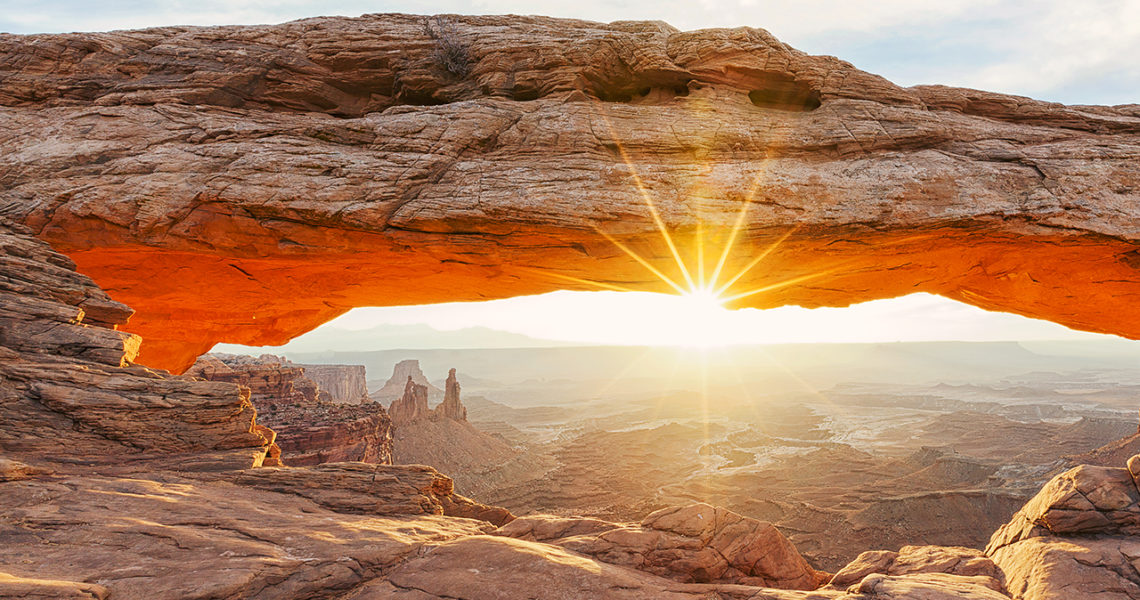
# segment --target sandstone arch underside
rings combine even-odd
[[[372,15],[359,18],[319,18],[273,26],[157,29],[93,34],[0,36],[0,214],[19,220],[70,257],[116,299],[138,310],[126,328],[145,337],[140,363],[179,371],[218,341],[260,345],[284,342],[356,306],[478,300],[563,289],[673,289],[618,246],[625,246],[680,284],[685,279],[653,216],[651,202],[695,280],[702,246],[707,280],[739,221],[719,282],[764,258],[731,286],[734,293],[769,288],[734,301],[735,306],[838,305],[922,291],[1088,330],[1140,338],[1140,106],[1068,106],[978,91],[934,86],[902,88],[832,57],[808,56],[753,28],[680,32],[660,23],[595,23],[544,18]]]

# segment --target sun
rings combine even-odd
[[[688,307],[697,313],[718,312],[724,309],[724,299],[719,296],[713,288],[709,287],[691,289],[680,295]]]
[[[679,318],[683,318],[689,331],[684,346],[704,350],[723,345],[723,329],[724,317],[728,310],[723,305],[723,299],[710,286],[694,288],[675,296],[676,310]]]

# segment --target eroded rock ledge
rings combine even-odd
[[[748,207],[721,283],[787,234],[780,246],[732,287],[736,292],[795,281],[736,301],[736,306],[836,305],[921,291],[1095,331],[1140,338],[1137,273],[1140,232],[1140,106],[1066,106],[998,94],[937,86],[902,88],[833,57],[808,56],[755,28],[680,32],[659,22],[596,23],[535,17],[369,15],[358,18],[318,18],[273,26],[157,29],[95,34],[0,36],[1,213],[16,218],[62,249],[115,298],[138,309],[129,329],[149,339],[139,360],[178,372],[218,340],[256,345],[281,343],[355,306],[483,299],[564,289],[592,289],[582,278],[622,288],[673,291],[606,238],[629,246],[684,286],[684,277],[659,235],[642,191],[652,200],[694,274],[699,235],[715,261],[742,206]]]
[[[132,363],[141,342],[137,336],[114,329],[125,323],[132,310],[108,298],[89,278],[76,272],[71,261],[30,235],[28,229],[0,219],[0,452],[63,464],[96,465],[164,464],[174,468],[217,469],[246,468],[276,461],[278,454],[272,431],[257,425],[248,390],[231,384],[177,379]]]
[[[391,420],[383,405],[368,401],[364,392],[356,396],[357,404],[336,403],[333,396],[309,376],[310,367],[293,364],[283,357],[268,355],[257,357],[209,353],[199,358],[182,376],[235,383],[250,388],[250,400],[258,412],[259,423],[274,430],[281,453],[281,461],[291,466],[308,466],[331,462],[354,461],[383,464],[392,464]],[[363,385],[363,367],[359,367],[361,379]]]

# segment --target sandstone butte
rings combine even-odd
[[[918,292],[938,294],[991,310],[1007,311],[1087,330],[1140,338],[1140,282],[1140,106],[1069,106],[980,91],[936,86],[901,87],[836,58],[806,55],[757,28],[681,31],[661,22],[598,23],[537,17],[385,15],[314,19],[269,26],[189,28],[0,37],[0,210],[67,255],[113,297],[137,310],[128,328],[146,339],[139,362],[178,372],[218,341],[258,345],[281,343],[353,307],[487,299],[567,289],[613,288],[675,291],[612,242],[624,244],[681,285],[689,287],[645,200],[647,196],[694,277],[700,237],[710,274],[739,214],[742,226],[719,278],[722,284],[781,240],[781,244],[732,286],[734,292],[771,288],[735,301],[733,306],[837,305]],[[448,68],[440,55],[447,50],[464,59]]]

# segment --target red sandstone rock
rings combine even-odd
[[[1140,553],[1140,542],[1134,538],[1140,531],[1140,491],[1129,469],[1091,466],[1079,466],[1055,477],[1004,526],[994,533],[985,551],[1005,574],[1007,588],[1013,597],[1037,600],[1058,600],[1077,597],[1097,600],[1140,597],[1140,575],[1133,566]],[[1130,468],[1140,461],[1134,457],[1128,461]]]
[[[389,410],[393,425],[398,428],[414,421],[428,418],[430,414],[427,396],[427,387],[414,382],[410,375],[406,380],[404,394],[390,405]]]
[[[444,418],[459,421],[466,421],[467,417],[467,410],[462,404],[460,397],[460,386],[456,378],[456,371],[453,367],[449,372],[445,386],[445,393],[443,402],[433,410],[434,414],[437,418]]]
[[[366,371],[364,365],[300,364],[306,377],[314,382],[320,390],[328,394],[328,401],[340,404],[358,404],[369,402],[366,379]]]
[[[223,381],[238,384],[250,389],[252,401],[260,407],[273,403],[298,404],[316,402],[320,391],[316,383],[306,377],[305,369],[291,364],[287,359],[271,355],[263,355],[257,358],[242,355],[210,354],[199,358],[183,375],[193,377],[199,377],[213,381]]]
[[[0,457],[0,482],[7,481],[14,481],[33,478],[39,476],[46,475],[51,473],[50,469],[47,469],[29,465],[18,461]]]
[[[235,385],[175,378],[130,363],[139,347],[139,338],[110,328],[125,322],[131,310],[113,301],[88,278],[75,272],[73,263],[30,235],[26,229],[0,221],[0,424],[0,451],[15,459],[58,463],[115,464],[165,460],[174,468],[196,469],[245,468],[261,464],[272,450],[272,440],[254,424],[255,413],[247,393]],[[85,320],[89,310],[100,317],[89,325]]]
[[[932,86],[902,88],[835,58],[805,55],[761,30],[742,28],[682,32],[658,22],[597,23],[536,17],[446,17],[445,26],[470,62],[457,72],[439,63],[441,39],[424,16],[370,15],[358,18],[319,18],[272,26],[158,29],[96,34],[0,35],[0,125],[3,129],[0,208],[55,243],[117,298],[138,310],[129,329],[147,339],[140,361],[180,371],[218,340],[257,345],[283,342],[356,306],[476,300],[565,289],[593,289],[583,278],[629,289],[673,291],[606,238],[619,239],[669,276],[687,285],[641,194],[646,191],[694,274],[698,231],[714,250],[726,241],[742,205],[749,209],[724,273],[734,274],[780,239],[779,247],[733,285],[734,292],[777,286],[732,302],[737,306],[831,306],[922,291],[1093,331],[1140,337],[1138,278],[1140,107],[1069,106],[979,91]]]
[[[447,515],[487,521],[498,526],[509,522],[514,518],[508,510],[487,506],[455,494],[451,479],[428,466],[395,466],[347,462],[326,464],[306,469],[284,468],[264,468],[248,470],[224,478],[237,484],[282,493],[296,494],[310,499],[322,506],[341,513],[382,515],[407,514]]]
[[[40,598],[54,600],[66,599],[71,600],[102,600],[108,597],[109,593],[104,586],[82,582],[59,580],[48,580],[13,576],[5,573],[0,572],[0,593],[9,598],[33,599]]]
[[[273,429],[284,461],[293,466],[315,465],[329,462],[356,461],[383,464],[392,464],[391,421],[386,410],[380,403],[340,404],[331,401],[332,397],[308,377],[308,368],[296,365],[281,357],[266,355],[256,358],[247,356],[210,354],[200,357],[184,376],[236,383],[251,388],[251,399],[259,411],[259,423]],[[366,394],[356,400],[367,399]]]
[[[577,522],[563,518],[544,516],[531,516],[517,519],[496,532],[501,535],[547,542],[609,563],[631,567],[682,582],[701,583],[739,583],[773,588],[813,590],[830,577],[813,570],[789,542],[770,524],[704,504],[696,504],[687,507],[663,509],[646,517],[639,526],[617,524],[588,519]]]
[[[1004,591],[1002,580],[1004,576],[999,568],[979,550],[960,547],[920,546],[905,546],[898,551],[869,551],[863,553],[831,578],[829,586],[844,589],[864,581],[867,576],[875,573],[892,576],[913,574],[938,573],[958,576],[979,578],[980,584],[999,592]]]

